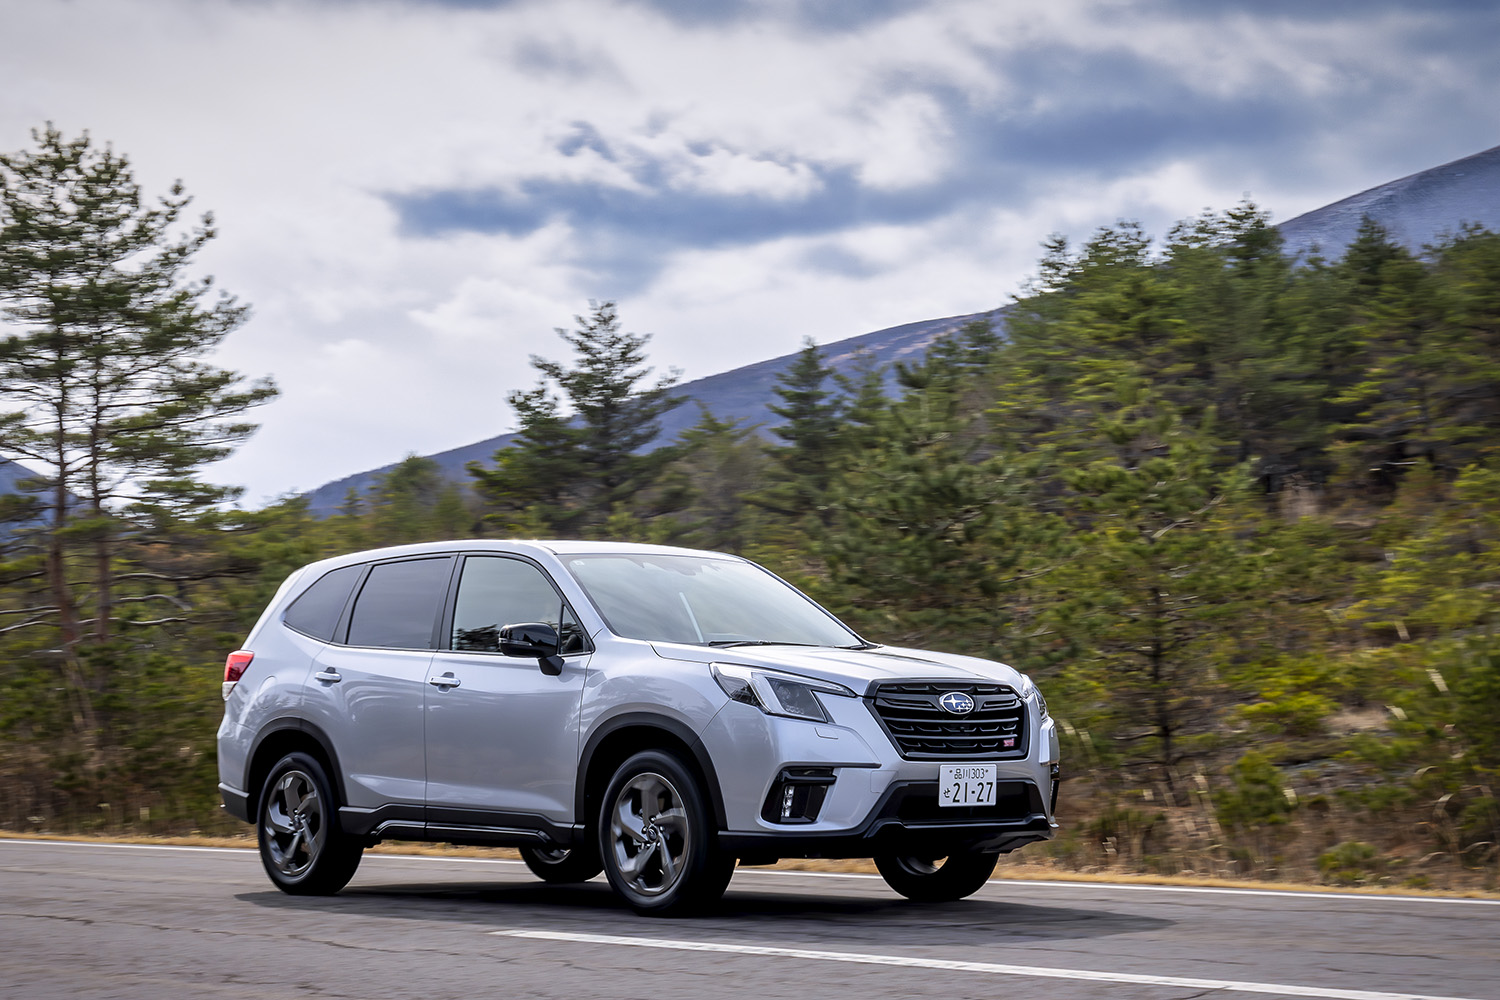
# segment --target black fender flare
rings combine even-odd
[[[332,772],[330,776],[336,787],[336,792],[341,803],[347,802],[343,770],[331,739],[320,727],[299,717],[285,716],[268,721],[257,733],[246,757],[246,769],[243,779],[245,789],[254,809],[258,809],[262,789],[250,787],[255,763],[263,744],[270,738],[281,733],[294,732],[308,736],[320,745]]]
[[[680,721],[671,717],[649,712],[628,712],[610,717],[597,725],[590,734],[580,754],[575,785],[575,815],[583,826],[587,826],[589,821],[586,802],[587,778],[594,755],[602,743],[613,733],[630,728],[653,729],[665,731],[683,744],[693,756],[693,762],[703,776],[718,830],[727,829],[727,816],[717,774],[710,756],[698,735]]]

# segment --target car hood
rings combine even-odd
[[[874,682],[900,679],[946,681],[992,681],[1008,684],[1019,691],[1023,676],[1007,664],[961,655],[888,646],[859,649],[793,646],[735,646],[714,648],[666,643],[652,643],[654,650],[662,658],[705,663],[729,663],[780,670],[844,684],[863,696]]]

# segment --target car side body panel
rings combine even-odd
[[[313,724],[328,733],[344,762],[344,805],[360,809],[375,809],[392,803],[422,808],[425,798],[426,776],[424,736],[424,701],[433,651],[360,648],[329,644],[320,651],[308,683],[303,715]]]
[[[573,824],[574,794],[583,695],[591,658],[587,653],[563,657],[558,675],[544,673],[537,660],[487,652],[438,651],[431,660],[428,678],[452,678],[454,685],[427,683],[425,720],[427,763],[426,800],[430,822],[483,822],[483,814],[522,813],[539,815],[559,824]]]

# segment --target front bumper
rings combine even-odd
[[[727,852],[742,857],[870,857],[888,852],[940,858],[960,849],[1001,854],[1054,836],[1055,827],[1043,805],[1039,788],[1028,781],[1001,782],[997,790],[997,806],[983,809],[940,809],[937,805],[937,782],[905,781],[890,784],[863,824],[852,830],[811,832],[805,828],[788,828],[771,832],[726,832],[719,834],[719,846]],[[941,815],[950,811],[964,814],[953,817]]]
[[[983,808],[938,806],[939,760],[903,759],[864,698],[823,698],[831,722],[819,723],[767,715],[751,705],[728,702],[700,736],[716,767],[727,824],[718,841],[725,851],[743,857],[864,857],[891,852],[944,855],[957,848],[999,853],[1053,837],[1058,740],[1052,719],[1041,719],[1035,704],[1028,704],[1028,744],[1024,756],[983,762],[997,765],[997,803]],[[779,822],[768,803],[776,797],[790,770],[833,775],[814,818]]]

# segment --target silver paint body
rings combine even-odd
[[[251,749],[258,734],[293,720],[321,729],[334,746],[348,807],[373,811],[392,804],[530,813],[567,827],[587,822],[575,813],[579,755],[592,734],[623,714],[670,720],[702,740],[716,772],[729,833],[833,833],[857,830],[892,782],[937,781],[940,762],[903,760],[862,698],[818,695],[830,717],[828,724],[776,716],[728,698],[709,670],[713,662],[772,669],[835,682],[862,696],[878,680],[996,681],[1023,691],[1023,675],[1005,664],[966,656],[890,647],[863,650],[777,646],[719,648],[638,640],[614,635],[558,556],[573,553],[615,552],[682,553],[683,549],[618,543],[473,540],[398,547],[331,559],[305,567],[288,578],[243,644],[255,659],[227,699],[219,736],[219,775],[225,792],[255,797],[260,790],[246,788]],[[486,652],[368,649],[318,642],[284,625],[280,615],[300,593],[331,569],[356,563],[438,553],[515,555],[531,560],[548,574],[576,612],[595,649],[566,656],[560,677],[543,674],[536,661]],[[816,823],[789,829],[761,818],[761,805],[783,766],[825,766],[839,774]],[[1059,759],[1057,730],[1034,696],[1027,699],[1028,757],[998,762],[998,780],[1030,780],[1050,804],[1053,766]],[[332,667],[342,678],[337,684],[318,681],[313,675]],[[451,672],[458,686],[436,687],[427,679]]]

